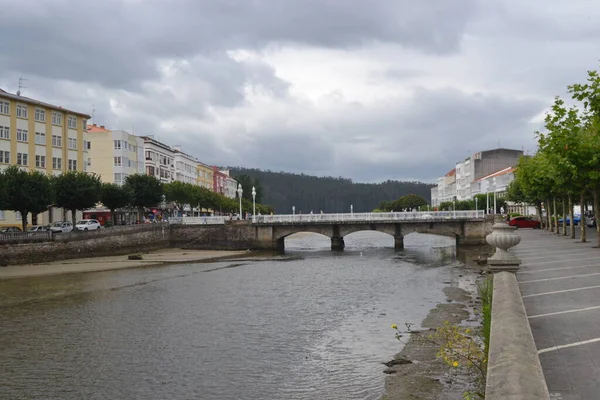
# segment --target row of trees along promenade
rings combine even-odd
[[[600,78],[597,70],[588,71],[586,83],[577,83],[567,87],[572,99],[568,104],[558,96],[554,98],[554,103],[545,118],[545,132],[535,132],[538,142],[538,149],[535,155],[521,157],[514,172],[515,178],[508,188],[508,200],[525,203],[534,204],[541,219],[543,205],[546,212],[545,223],[548,230],[559,233],[558,215],[570,215],[571,224],[573,220],[573,206],[577,204],[581,205],[582,213],[585,206],[591,202],[596,221],[600,219]],[[585,225],[582,217],[581,228],[581,241],[586,242]],[[571,237],[575,237],[575,231],[571,226]],[[566,224],[562,233],[566,234]],[[597,237],[600,246],[600,233]],[[596,224],[599,232],[600,225]]]
[[[76,211],[94,208],[100,204],[109,209],[113,222],[115,210],[126,207],[138,208],[139,219],[144,213],[144,209],[156,207],[164,200],[169,203],[174,203],[181,211],[187,204],[195,209],[218,210],[225,213],[239,211],[239,200],[228,198],[223,195],[189,183],[175,182],[164,184],[152,176],[137,174],[128,176],[122,186],[112,183],[102,183],[99,176],[78,171],[69,171],[58,176],[50,176],[38,171],[26,171],[16,166],[11,166],[0,172],[0,210],[12,210],[20,213],[23,231],[27,226],[28,215],[32,214],[32,222],[36,225],[37,215],[53,207],[57,207],[69,210],[75,225]],[[252,212],[253,208],[252,200],[243,198],[242,203],[243,212]],[[256,212],[267,213],[272,212],[272,207],[256,204]]]

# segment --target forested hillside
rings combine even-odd
[[[328,213],[341,212],[350,212],[350,205],[353,205],[354,212],[369,212],[376,208],[381,201],[391,201],[408,194],[416,194],[430,201],[430,190],[432,185],[419,182],[388,181],[376,184],[353,183],[351,179],[341,178],[307,176],[309,175],[266,171],[236,167],[229,167],[231,175],[235,177],[242,175],[248,175],[252,180],[259,179],[261,189],[261,202],[274,207],[277,213],[286,214],[292,212],[292,206],[296,207],[296,212],[308,213],[312,210],[315,214],[321,211]],[[244,194],[252,189],[244,187]]]

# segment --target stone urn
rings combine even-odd
[[[492,227],[492,233],[486,236],[487,243],[496,248],[495,254],[487,260],[487,264],[490,265],[490,269],[499,271],[502,270],[517,270],[521,260],[507,250],[519,244],[521,240],[520,236],[516,234],[516,227],[512,227],[505,223],[497,222]]]

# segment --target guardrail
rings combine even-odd
[[[221,216],[202,216],[200,217],[180,217],[170,218],[169,221],[170,224],[195,225],[200,225],[204,224],[209,225],[220,225],[225,224],[225,221],[229,219],[229,217]]]
[[[12,242],[29,241],[48,241],[52,239],[52,231],[33,231],[31,232],[27,231],[24,232],[8,232],[0,233],[0,243]]]
[[[485,210],[470,210],[468,211],[442,211],[420,212],[398,212],[376,213],[348,213],[326,214],[309,214],[275,215],[257,215],[252,217],[252,222],[256,224],[289,223],[324,222],[350,222],[354,221],[361,222],[392,221],[426,221],[472,219],[485,219]]]

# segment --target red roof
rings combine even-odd
[[[456,174],[456,169],[454,168],[445,175],[446,176],[448,177],[453,176]]]
[[[98,126],[95,124],[91,124],[93,125],[87,125],[87,132],[111,132],[111,131],[107,129],[102,125]]]

